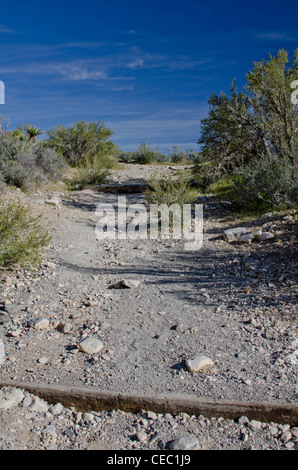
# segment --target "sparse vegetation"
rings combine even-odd
[[[61,170],[65,165],[63,158],[57,154],[54,150],[45,146],[43,142],[39,141],[25,133],[20,129],[9,132],[7,130],[2,132],[0,136],[0,172],[2,184],[4,183],[21,188],[23,190],[27,190],[37,185],[50,181],[54,181],[58,179],[61,173]]]
[[[8,268],[16,264],[21,266],[26,265],[36,266],[41,260],[41,249],[49,243],[50,237],[47,231],[42,228],[39,222],[39,217],[35,217],[31,215],[30,208],[20,202],[16,202],[7,200],[9,201],[0,201],[0,268]]]
[[[160,163],[169,162],[170,158],[160,152],[158,148],[149,147],[146,142],[144,142],[138,146],[137,150],[133,152],[123,152],[119,153],[118,158],[119,161],[125,163],[149,164],[152,163]]]
[[[181,205],[194,202],[197,196],[197,191],[192,188],[189,183],[187,178],[184,174],[180,175],[176,178],[174,178],[168,175],[162,176],[160,177],[155,174],[148,182],[149,184],[149,188],[146,193],[146,197],[148,202],[152,204],[168,204],[166,205],[177,204]]]
[[[109,170],[103,167],[102,159],[95,157],[87,158],[85,162],[78,164],[67,181],[68,187],[73,190],[74,189],[81,189],[85,186],[92,185],[98,185],[104,183],[106,179],[109,174]]]

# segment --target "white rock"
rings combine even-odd
[[[24,394],[22,390],[18,389],[14,389],[10,391],[3,393],[3,395],[0,400],[0,409],[4,410],[8,410],[16,406],[20,403],[21,403],[24,398]]]
[[[199,356],[186,360],[185,364],[188,371],[192,373],[199,372],[206,372],[211,370],[214,366],[214,365],[213,361],[209,358],[203,355],[199,355]]]
[[[261,429],[262,425],[263,424],[259,421],[255,420],[251,420],[249,424],[249,425],[251,428],[256,430]]]
[[[33,328],[39,330],[46,329],[49,325],[49,320],[45,318],[38,318],[32,322],[32,324]]]
[[[57,439],[57,437],[56,430],[54,425],[49,425],[41,431],[41,436],[43,441],[49,443],[55,444]]]
[[[62,404],[60,403],[56,403],[56,404],[51,406],[49,411],[54,415],[60,415],[64,408]]]
[[[49,205],[56,206],[58,206],[60,203],[61,202],[59,198],[57,197],[50,197],[46,199],[45,198],[45,203]]]
[[[94,414],[86,412],[84,413],[83,413],[82,417],[85,422],[90,422],[94,420]]]
[[[33,411],[40,413],[44,413],[47,412],[49,407],[47,403],[42,399],[38,397],[35,397],[33,401],[29,407],[30,410]]]
[[[118,283],[114,284],[113,288],[135,288],[139,286],[140,285],[140,281],[136,280],[128,279],[123,279]]]
[[[88,338],[82,340],[79,344],[78,346],[80,351],[84,352],[88,354],[94,354],[100,351],[103,347],[103,343],[99,338],[91,337],[86,337]]]
[[[290,431],[287,431],[282,434],[280,440],[281,438],[281,441],[285,443],[289,441],[290,439],[291,441],[292,435]]]
[[[252,237],[257,237],[261,235],[262,233],[262,229],[257,229],[252,232],[250,233],[254,236]]]
[[[27,395],[22,402],[22,406],[25,408],[29,407],[32,402],[33,398],[29,395]]]
[[[274,237],[273,233],[269,232],[263,232],[262,234],[258,236],[258,239],[261,241],[266,241],[266,240],[274,238]]]
[[[17,329],[10,332],[10,336],[13,337],[17,337],[21,335],[22,331],[22,329],[21,328],[17,328]]]
[[[150,419],[154,420],[157,419],[157,416],[155,412],[149,411],[147,413],[147,418]]]
[[[247,229],[244,227],[235,227],[237,228],[233,228],[225,230],[223,234],[224,239],[228,242],[231,242],[236,240],[241,236],[247,233]]]
[[[60,322],[57,327],[58,331],[65,334],[69,333],[72,329],[73,326],[71,322],[65,321],[67,322],[63,323]]]
[[[44,365],[48,364],[48,358],[44,357],[42,357],[38,359],[38,361],[39,363]]]
[[[46,266],[53,269],[56,267],[56,264],[52,262],[48,262],[47,261]]]
[[[174,450],[197,450],[199,446],[199,443],[197,439],[191,436],[187,436],[189,437],[184,437],[176,439],[172,441],[168,444],[169,449]]]
[[[137,433],[136,436],[136,437],[139,442],[144,442],[147,438],[147,434],[143,431],[141,431]]]
[[[248,234],[247,234],[240,236],[238,241],[242,243],[251,243],[254,237],[255,236],[251,233],[250,233]]]

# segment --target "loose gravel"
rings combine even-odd
[[[18,269],[2,274],[0,305],[0,344],[4,352],[0,379],[88,388],[105,391],[154,395],[178,394],[217,400],[287,403],[297,403],[298,390],[297,381],[298,348],[297,327],[297,225],[294,213],[265,214],[257,219],[237,220],[226,202],[206,197],[198,200],[204,207],[204,248],[195,252],[185,251],[183,240],[97,240],[95,230],[98,219],[95,210],[99,203],[117,203],[117,194],[104,194],[89,189],[69,194],[57,193],[9,194],[28,201],[34,211],[44,212],[44,220],[54,235],[41,268],[37,271]],[[0,393],[0,445],[2,449],[54,449],[164,449],[192,445],[201,449],[297,449],[297,430],[286,423],[263,423],[243,417],[236,421],[181,414],[177,416],[149,414],[143,410],[138,415],[121,411],[82,413],[56,405],[44,404],[42,411],[34,409],[37,398],[22,390],[11,406],[5,403],[16,389],[4,388]],[[227,228],[246,226],[248,232],[259,231],[274,234],[270,238],[243,243],[226,241],[223,234]],[[114,181],[142,181],[154,168],[134,165],[113,174]],[[198,356],[207,357],[214,367],[202,372],[191,372],[185,365]],[[129,204],[144,202],[144,194],[131,194],[126,196]],[[185,438],[197,440],[198,444],[185,444]],[[177,444],[169,443],[181,438]]]

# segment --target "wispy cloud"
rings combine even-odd
[[[135,70],[140,69],[149,69],[174,70],[178,71],[179,70],[194,69],[201,66],[206,66],[212,64],[213,60],[209,57],[195,58],[187,56],[188,55],[182,56],[183,55],[173,56],[165,54],[153,54],[147,53],[142,55],[142,57],[136,57],[131,60],[125,67]]]
[[[132,69],[143,68],[144,64],[145,63],[143,59],[138,58],[136,59],[132,62],[127,65],[128,68]]]
[[[16,30],[12,29],[13,28],[8,27],[5,25],[0,25],[0,33],[11,34],[16,33]]]
[[[257,35],[256,37],[262,39],[270,40],[275,41],[280,40],[295,41],[297,38],[290,35],[284,33],[270,32],[268,33],[262,33]]]
[[[57,61],[48,61],[43,63],[37,62],[21,63],[12,65],[0,66],[0,73],[8,75],[16,74],[20,77],[24,78],[32,76],[44,75],[67,81],[101,80],[106,80],[108,77],[108,73],[104,69],[104,68],[91,61],[76,61],[63,62]]]
[[[105,80],[108,78],[108,74],[104,70],[96,68],[86,65],[74,62],[75,63],[63,64],[52,64],[51,69],[52,73],[56,73],[65,80],[70,81],[75,81],[98,80]]]

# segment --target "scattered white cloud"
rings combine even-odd
[[[64,79],[70,81],[75,81],[96,80],[105,80],[109,77],[105,71],[96,69],[89,68],[86,66],[77,64],[73,64],[60,64],[52,67],[52,71],[58,73]]]
[[[127,67],[133,69],[142,68],[144,65],[144,60],[142,59],[136,58],[138,59],[136,59],[132,62],[130,64],[129,63]]]

